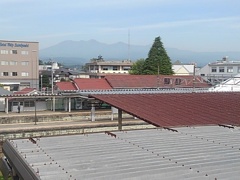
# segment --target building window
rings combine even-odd
[[[24,107],[34,107],[34,101],[25,101],[24,103]]]
[[[26,66],[30,65],[29,64],[29,62],[27,61],[23,61],[22,60],[21,65]]]
[[[3,76],[8,76],[8,72],[3,72]]]
[[[118,66],[113,66],[113,70],[116,71],[118,70]]]
[[[170,84],[170,78],[164,78],[164,84]]]
[[[219,72],[223,72],[222,73],[224,72],[224,67],[219,67]]]
[[[1,50],[1,54],[8,54],[8,50]]]
[[[17,50],[11,50],[11,52],[10,50],[11,54],[17,54]]]
[[[175,81],[175,85],[180,85],[181,83],[181,79],[177,78]]]
[[[10,60],[9,65],[17,65],[17,61],[11,61]]]
[[[212,67],[211,71],[213,72],[217,72],[217,68],[216,67]]]
[[[14,106],[18,106],[19,102],[13,102],[12,106],[13,105]]]
[[[103,70],[106,70],[107,72],[108,68],[107,66],[103,66]]]
[[[12,72],[12,76],[17,76],[17,72]]]
[[[7,61],[1,61],[1,65],[8,65],[10,63]]]
[[[233,71],[233,67],[227,67],[227,71],[228,73],[232,73]]]
[[[126,71],[130,70],[132,68],[129,66],[123,66],[123,70]]]
[[[29,76],[29,73],[27,72],[23,72],[22,71],[21,76]]]
[[[200,76],[205,76],[205,74],[200,74]]]
[[[21,51],[21,54],[24,55],[28,55],[28,51]]]

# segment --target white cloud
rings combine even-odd
[[[153,24],[146,25],[140,26],[134,26],[130,28],[133,29],[146,29],[161,28],[176,27],[189,25],[193,24],[197,24],[202,23],[202,24],[207,23],[213,23],[224,22],[229,21],[227,22],[235,23],[232,21],[239,20],[240,20],[240,17],[236,16],[238,17],[227,17],[217,18],[199,19],[187,20],[179,21],[165,22]],[[122,29],[121,27],[120,29]]]

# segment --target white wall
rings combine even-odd
[[[0,98],[0,112],[4,112],[5,110],[5,99],[4,98]]]
[[[36,111],[42,111],[47,110],[47,108],[46,101],[37,101]],[[23,107],[23,105],[21,105],[20,109],[20,113],[22,111],[35,111],[35,107]],[[12,112],[18,112],[18,111],[17,107],[19,106],[12,106]]]

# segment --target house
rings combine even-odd
[[[97,57],[99,58],[94,58],[88,63],[86,63],[86,67],[87,71],[89,74],[90,78],[102,78],[107,74],[128,74],[133,64],[134,63],[130,61],[132,60],[113,61],[107,61],[102,58],[102,56]]]
[[[172,68],[174,72],[174,75],[184,75],[182,76],[187,75],[194,75],[195,67],[195,65],[191,64],[187,64],[183,65],[185,64],[174,65],[173,63]]]

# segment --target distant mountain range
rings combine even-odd
[[[120,42],[112,44],[107,44],[99,42],[95,40],[83,41],[75,41],[67,40],[53,46],[40,50],[40,59],[45,60],[53,59],[65,65],[82,65],[88,62],[91,58],[96,58],[100,55],[106,60],[121,60],[130,59],[134,61],[141,58],[146,58],[151,47],[151,45],[144,45],[146,46],[138,45],[129,45],[125,43]],[[240,60],[240,52],[196,52],[165,47],[166,50],[173,63],[178,60],[184,63],[188,63],[195,62],[200,66],[202,66],[210,62],[214,62],[214,61],[222,59],[223,56],[228,56],[230,60]]]

